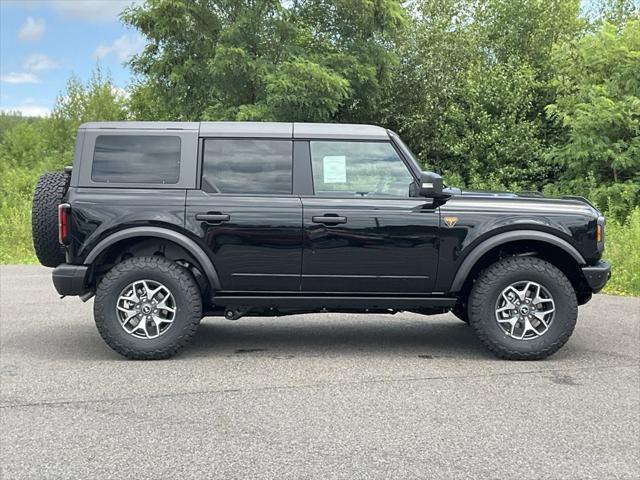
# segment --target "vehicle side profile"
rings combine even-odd
[[[36,254],[43,265],[53,267],[53,282],[60,296],[77,295],[84,301],[94,297],[94,315],[99,333],[113,350],[132,359],[162,359],[173,355],[191,340],[202,317],[222,314],[231,321],[244,316],[273,316],[315,312],[393,313],[408,311],[428,315],[451,311],[473,328],[482,342],[499,357],[510,359],[541,359],[557,351],[568,340],[576,324],[578,308],[606,285],[611,267],[603,260],[605,220],[597,209],[582,197],[548,198],[536,193],[473,192],[444,187],[440,175],[423,171],[408,148],[394,132],[373,125],[228,122],[104,122],[83,124],[78,131],[73,168],[43,174],[35,190],[33,206],[33,232]]]

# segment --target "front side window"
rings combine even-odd
[[[206,139],[204,145],[204,153],[202,175],[202,188],[206,191],[216,193],[243,194],[271,194],[288,195],[292,193],[292,142],[288,140],[232,139]]]
[[[332,141],[310,141],[315,194],[321,196],[383,196],[408,197],[410,186],[414,179],[404,163],[390,143],[382,142],[368,142],[352,141],[348,142]]]
[[[181,139],[176,136],[126,135],[101,135],[96,138],[91,176],[92,182],[121,183],[136,183],[175,184],[179,181],[180,169]]]

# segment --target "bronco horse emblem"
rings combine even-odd
[[[451,216],[449,217],[444,217],[445,224],[450,228],[454,227],[458,221],[458,217],[455,217]]]

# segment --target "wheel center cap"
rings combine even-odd
[[[520,311],[522,315],[528,315],[530,310],[528,306],[525,305],[520,308]]]
[[[144,314],[148,314],[151,313],[152,309],[151,308],[148,304],[146,304],[142,306],[142,311]]]

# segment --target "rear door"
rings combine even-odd
[[[186,206],[187,228],[196,233],[205,243],[220,278],[223,291],[299,291],[302,247],[302,209],[299,197],[292,195],[293,169],[293,144],[290,138],[207,138],[202,141],[201,185],[199,189],[188,191]]]
[[[339,141],[311,140],[309,144],[312,172],[314,195],[302,197],[305,240],[303,253],[302,288],[304,292],[387,293],[424,293],[432,291],[437,271],[439,214],[431,199],[410,196],[410,187],[415,180],[410,170],[389,141]]]

